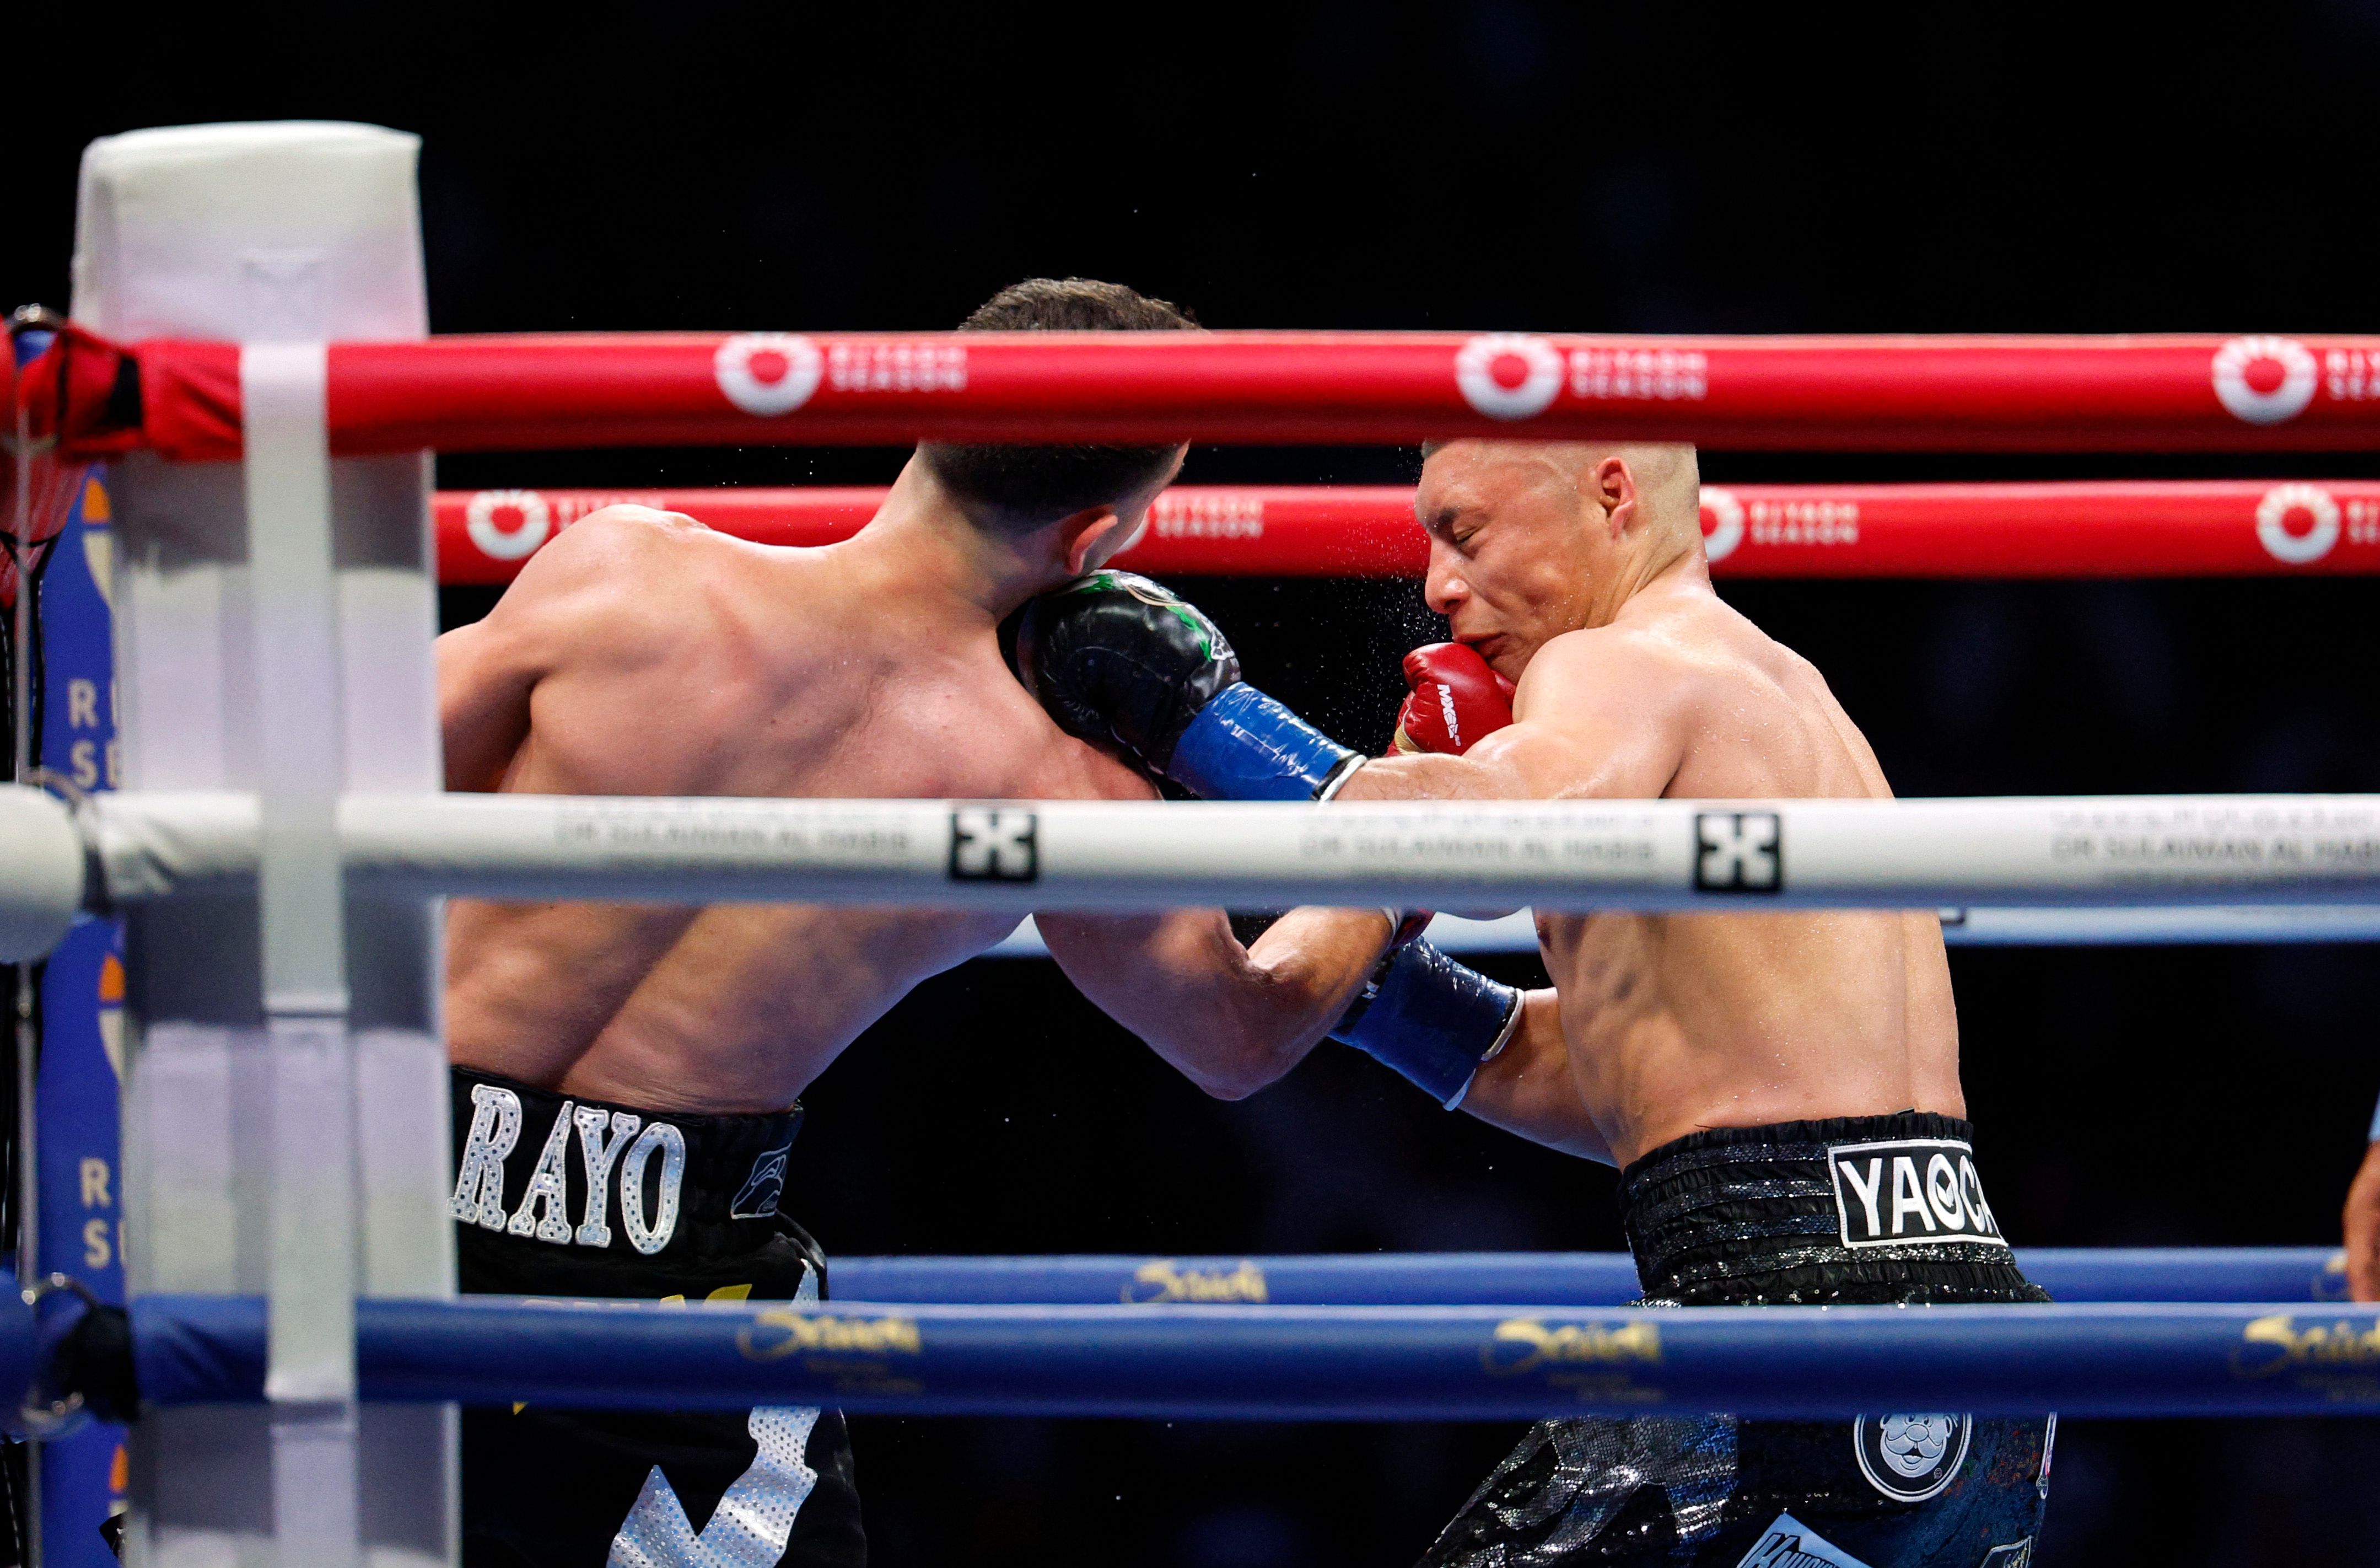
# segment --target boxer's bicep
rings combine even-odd
[[[1516,723],[1487,736],[1460,757],[1427,754],[1392,755],[1366,761],[1335,797],[1342,800],[1523,799],[1591,796],[1623,797],[1658,796],[1677,766],[1657,738],[1633,735],[1621,728],[1586,723],[1555,723],[1540,721]]]
[[[1556,992],[1547,989],[1525,994],[1522,1024],[1503,1051],[1480,1067],[1459,1108],[1491,1124],[1545,1146],[1609,1165],[1617,1162],[1606,1138],[1594,1122],[1571,1071]]]
[[[447,790],[472,792],[494,791],[529,733],[531,698],[538,684],[574,657],[613,656],[653,619],[653,599],[675,584],[653,552],[668,536],[646,523],[639,509],[614,508],[591,515],[533,555],[485,618],[440,636],[434,648]]]
[[[517,642],[481,621],[441,635],[435,645],[437,687],[443,740],[446,790],[458,792],[494,791],[526,737],[536,670],[520,657]]]
[[[1509,750],[1497,758],[1531,785],[1525,793],[1539,797],[1652,798],[1663,795],[1682,761],[1686,747],[1685,696],[1694,679],[1669,650],[1644,638],[1608,630],[1559,637],[1539,651],[1515,693],[1515,724],[1482,741],[1482,748],[1505,740]]]
[[[1382,758],[1366,764],[1339,795],[1343,799],[1509,799],[1575,797],[1650,798],[1664,794],[1685,752],[1680,680],[1671,661],[1631,639],[1573,633],[1547,644],[1531,665],[1518,691],[1515,722],[1487,735],[1462,756],[1415,755]]]

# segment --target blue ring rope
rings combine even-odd
[[[2380,1414],[2380,1310],[2224,1304],[1593,1311],[1499,1307],[1186,1307],[573,1303],[484,1297],[451,1302],[366,1301],[358,1304],[358,1369],[365,1400],[686,1409],[822,1404],[878,1413],[1256,1419],[1468,1419],[1659,1411],[1815,1416],[1908,1409],[2118,1416]],[[261,1398],[267,1307],[261,1298],[148,1296],[131,1307],[142,1392],[153,1404],[252,1402]]]
[[[832,1260],[829,1274],[835,1295],[880,1302],[969,1304],[1195,1304],[1348,1306],[1620,1306],[1642,1295],[1633,1261],[1625,1253],[1432,1253],[1250,1257],[1057,1256],[1053,1257],[855,1257]],[[2347,1298],[2343,1255],[2337,1248],[2019,1248],[2019,1267],[2062,1302],[2337,1302]]]

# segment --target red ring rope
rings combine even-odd
[[[1433,334],[1148,333],[880,335],[716,334],[454,337],[330,346],[326,413],[336,453],[730,444],[902,444],[922,437],[980,441],[1402,444],[1462,433],[1691,439],[1713,447],[1854,450],[2301,450],[2380,448],[2380,337],[1667,338]],[[226,458],[240,451],[239,349],[232,344],[154,340],[122,351],[78,331],[62,338],[78,359],[72,373],[27,383],[71,388],[63,423],[74,450],[90,455],[146,444],[176,459]],[[137,397],[110,360],[125,353],[137,361]]]
[[[2194,481],[1867,486],[1705,486],[1702,521],[1718,574],[1741,577],[2064,577],[2380,573],[2380,482]],[[1427,556],[1408,488],[1180,487],[1160,497],[1146,536],[1118,563],[1156,575],[1419,576]],[[849,536],[869,518],[886,492],[861,489],[747,489],[698,491],[440,492],[436,509],[441,581],[450,584],[502,584],[558,529],[601,505],[625,501],[686,513],[727,533],[772,544],[823,544]]]

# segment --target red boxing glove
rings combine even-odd
[[[1513,684],[1493,671],[1475,650],[1461,643],[1448,642],[1417,648],[1405,656],[1402,665],[1412,692],[1400,709],[1392,747],[1396,751],[1462,755],[1486,735],[1512,723]]]

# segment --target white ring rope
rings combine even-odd
[[[381,889],[505,898],[926,905],[992,910],[1156,908],[1190,904],[1272,908],[1297,903],[1631,910],[2380,903],[2380,796],[2155,796],[1869,800],[1549,802],[1310,805],[350,795],[338,807],[346,873]],[[252,796],[126,792],[91,802],[104,881],[85,902],[122,904],[252,880],[259,831]],[[15,789],[1,821],[0,899],[36,921],[63,887],[81,883],[80,849],[61,803]]]
[[[353,795],[339,802],[339,836],[347,876],[384,891],[506,898],[936,906],[986,910],[1138,909],[1211,904],[1257,909],[1303,903],[1594,910],[2255,906],[2380,905],[2380,796],[2155,796],[1869,800],[1549,802],[1309,805]],[[95,797],[87,808],[103,887],[84,887],[84,850],[63,803],[13,785],[0,795],[0,932],[18,957],[46,950],[81,906],[98,907],[252,883],[259,852],[256,798],[236,794],[126,793]]]

